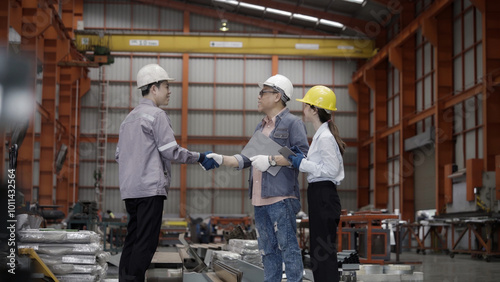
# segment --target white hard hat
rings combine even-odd
[[[264,83],[258,85],[262,88],[264,87],[262,86],[269,86],[274,88],[283,92],[287,99],[287,101],[291,99],[293,94],[293,86],[290,80],[286,77],[282,75],[278,74],[272,76],[265,81]]]
[[[137,76],[137,87],[140,88],[149,84],[167,80],[168,81],[176,80],[173,78],[169,77],[168,73],[160,66],[157,64],[148,64],[143,67],[138,71]]]

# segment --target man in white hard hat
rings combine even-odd
[[[121,198],[125,201],[126,208],[129,218],[127,233],[119,266],[119,281],[144,281],[146,272],[158,245],[159,235],[161,226],[164,200],[166,199],[171,179],[171,161],[192,164],[199,162],[206,171],[219,166],[214,160],[205,157],[208,152],[203,153],[193,152],[179,146],[175,140],[169,116],[159,106],[168,105],[170,94],[169,82],[173,80],[163,68],[156,64],[150,64],[141,68],[137,75],[137,85],[143,96],[138,106],[133,109],[122,123],[120,127],[118,143],[115,156],[119,166],[119,177]]]
[[[259,249],[263,260],[265,281],[274,282],[282,280],[282,265],[283,261],[288,282],[302,281],[303,266],[301,252],[296,237],[296,214],[301,210],[298,177],[299,171],[291,166],[289,161],[280,155],[259,155],[249,158],[241,154],[226,156],[212,153],[207,155],[207,158],[213,158],[218,164],[243,169],[251,166],[249,192],[254,208]],[[258,111],[266,115],[257,126],[255,131],[260,131],[282,146],[292,147],[297,146],[303,152],[307,153],[309,148],[305,126],[301,119],[290,113],[286,105],[293,93],[293,86],[289,79],[282,75],[278,74],[267,79],[261,86],[258,98]],[[273,166],[282,166],[278,173],[274,176],[266,171]]]

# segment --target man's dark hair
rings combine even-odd
[[[144,86],[141,90],[142,94],[143,97],[149,94],[149,92],[152,86],[154,85],[158,88],[160,88],[161,84],[166,80],[162,81],[161,81],[154,83],[152,83],[148,85],[144,88]]]

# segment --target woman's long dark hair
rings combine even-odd
[[[331,114],[327,113],[326,110],[322,109],[323,108],[318,108],[312,105],[310,105],[312,109],[317,109],[318,115],[320,119],[321,122],[323,123],[328,121],[329,129],[334,137],[339,147],[342,157],[343,155],[346,147],[346,143],[341,139],[340,134],[338,128],[334,122],[333,122]]]

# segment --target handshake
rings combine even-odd
[[[198,162],[199,162],[203,169],[207,171],[212,169],[217,168],[222,164],[223,160],[223,156],[218,154],[213,153],[212,151],[207,151],[205,152],[200,154],[200,158]]]
[[[206,151],[208,152],[201,153],[199,161],[198,161],[204,170],[210,170],[218,167],[223,164],[224,160],[224,156],[219,154],[214,153],[210,151]],[[268,170],[271,164],[270,160],[270,156],[264,155],[257,155],[249,158],[253,167],[263,172]],[[290,163],[294,168],[299,169],[300,165],[302,161],[305,157],[305,155],[297,146],[293,146],[290,150],[296,154],[288,157]],[[229,161],[228,166],[233,166],[237,167],[237,163],[232,165],[232,159],[225,159]]]

